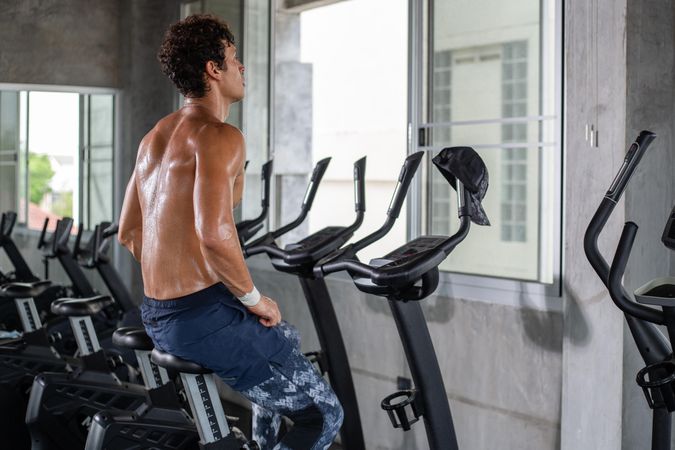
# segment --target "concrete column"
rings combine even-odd
[[[274,172],[276,176],[277,188],[281,193],[278,200],[275,219],[271,226],[276,228],[293,220],[299,213],[307,181],[307,175],[312,169],[312,65],[300,63],[300,16],[296,13],[289,13],[277,7],[275,18],[275,57],[274,80],[274,130],[273,137]],[[294,241],[307,235],[308,224],[305,222],[281,240],[282,244]]]
[[[118,153],[115,160],[115,184],[118,188],[115,197],[115,219],[118,219],[127,183],[134,168],[138,146],[142,138],[155,124],[161,118],[175,110],[176,90],[167,77],[162,74],[156,55],[166,30],[170,24],[179,19],[179,2],[175,0],[125,0],[123,11],[119,26],[121,38],[119,48],[121,86],[122,90],[119,100],[118,128],[121,132],[119,138]],[[128,280],[132,296],[140,302],[143,293],[140,266],[124,248],[118,252],[118,266],[123,280]]]
[[[582,244],[586,227],[622,161],[625,150],[626,37],[626,0],[570,0],[565,3],[566,106],[565,159],[564,287],[563,368],[561,426],[561,449],[619,449],[621,444],[621,420],[623,317],[611,301],[605,288],[586,259]],[[619,206],[600,241],[601,250],[606,256],[616,244],[623,221],[623,207]],[[585,126],[592,124],[599,132],[599,145],[593,148],[585,138]]]

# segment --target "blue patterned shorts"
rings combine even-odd
[[[273,449],[278,450],[320,450],[327,449],[339,431],[343,420],[343,411],[338,399],[330,387],[313,366],[299,350],[300,344],[298,331],[283,321],[278,327],[293,345],[292,353],[282,365],[270,364],[274,376],[253,387],[240,392],[253,403],[253,437],[263,450]],[[277,443],[282,414],[295,422],[290,431]]]

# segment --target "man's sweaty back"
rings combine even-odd
[[[137,213],[141,221],[134,240],[132,252],[141,263],[146,296],[159,299],[175,298],[201,290],[222,280],[235,295],[241,295],[252,288],[236,233],[232,210],[241,201],[245,155],[243,136],[236,128],[218,121],[203,108],[196,105],[191,107],[185,107],[161,120],[144,138],[139,148],[135,170],[127,189],[127,198],[137,197],[138,205],[126,201],[121,218]]]

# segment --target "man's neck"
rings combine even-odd
[[[224,98],[207,93],[204,97],[196,98],[187,97],[184,102],[184,106],[195,106],[207,109],[209,113],[223,122],[228,116],[231,103]]]

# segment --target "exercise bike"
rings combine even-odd
[[[480,225],[490,224],[479,216],[480,202],[487,188],[488,173],[484,163],[473,149],[466,147],[445,148],[433,161],[436,166],[457,192],[458,202],[459,230],[452,236],[421,236],[380,258],[376,258],[365,264],[358,260],[357,252],[384,236],[399,213],[405,195],[397,197],[390,205],[384,226],[355,243],[348,245],[322,260],[315,266],[314,273],[319,278],[338,271],[347,271],[360,291],[386,298],[393,315],[414,383],[414,388],[393,393],[382,400],[381,406],[387,413],[394,427],[407,431],[422,417],[424,423],[429,447],[433,450],[456,450],[458,446],[452,417],[438,361],[423,313],[419,302],[433,293],[439,284],[439,266],[468,234],[472,221]],[[407,193],[408,186],[399,182],[397,189]],[[410,156],[421,158],[423,151]],[[415,171],[417,164],[409,169]],[[404,172],[398,179],[404,179]]]

